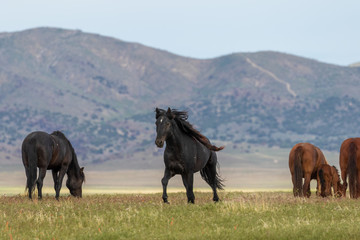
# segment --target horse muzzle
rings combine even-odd
[[[162,148],[164,145],[164,140],[160,139],[156,139],[155,142],[156,146],[160,148]]]

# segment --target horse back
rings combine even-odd
[[[164,160],[165,166],[175,173],[180,174],[184,172],[197,172],[201,170],[207,163],[212,155],[217,153],[210,150],[205,146],[195,139],[191,137],[186,136],[182,143],[180,148],[167,145],[164,152]]]
[[[24,165],[27,166],[30,159],[29,158],[31,155],[32,161],[36,162],[37,167],[41,168],[52,169],[56,169],[61,167],[61,165],[67,162],[70,163],[72,157],[71,150],[67,141],[60,138],[56,136],[51,135],[45,132],[37,131],[29,134],[24,140],[22,146],[22,156]]]
[[[317,147],[309,143],[299,143],[294,146],[290,152],[289,157],[289,167],[292,174],[294,174],[294,170],[295,162],[299,160],[295,159],[301,157],[301,162],[297,163],[302,165],[301,166],[301,167],[305,175],[305,173],[311,174],[312,178],[315,179],[317,174],[317,170],[318,170],[321,164],[327,164],[327,162],[321,150]],[[301,153],[300,151],[301,148]],[[297,156],[300,155],[302,156]]]
[[[28,135],[27,136],[24,140],[22,144],[22,156],[23,162],[25,166],[28,166],[28,161],[31,161],[30,160],[35,162],[37,167],[47,167],[48,164],[52,156],[52,146],[50,142],[49,141],[49,136],[46,132],[36,131],[38,132],[33,132]]]
[[[349,157],[354,157],[356,162],[359,167],[360,165],[360,154],[358,154],[358,150],[360,149],[360,138],[349,138],[345,140],[344,140],[340,148],[339,162],[340,168],[343,172],[344,169],[347,169],[349,162]],[[353,156],[350,155],[353,154]]]
[[[50,134],[50,137],[53,145],[52,150],[52,155],[51,159],[49,163],[48,169],[54,169],[59,168],[63,165],[70,165],[71,162],[73,158],[73,152],[67,139],[64,139],[55,135]]]

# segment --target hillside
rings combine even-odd
[[[161,165],[161,151],[155,147],[154,107],[172,107],[189,111],[189,121],[215,142],[229,142],[237,146],[248,145],[275,146],[287,148],[300,141],[310,141],[325,149],[338,151],[341,141],[350,136],[360,136],[357,120],[360,116],[360,96],[357,92],[360,79],[360,68],[336,66],[292,55],[274,52],[238,53],[205,60],[186,58],[135,43],[126,42],[112,38],[70,30],[47,28],[39,28],[15,33],[0,33],[0,165],[5,166],[21,165],[20,156],[21,142],[29,132],[37,130],[47,131],[62,130],[72,142],[83,165],[112,163],[112,166],[123,168],[146,168]]]

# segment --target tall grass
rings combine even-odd
[[[187,204],[185,193],[169,193],[170,206],[162,203],[161,194],[116,194],[86,195],[82,200],[66,196],[60,197],[60,201],[56,201],[52,195],[47,196],[41,201],[36,200],[30,201],[24,196],[0,196],[0,239],[360,239],[360,202],[355,200],[330,198],[324,199],[313,196],[309,199],[293,198],[291,193],[285,192],[250,193],[236,192],[220,192],[222,202],[216,204],[211,201],[212,197],[211,193],[205,192],[196,192],[196,205]]]

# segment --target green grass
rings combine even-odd
[[[76,199],[63,194],[59,202],[55,200],[53,195],[48,195],[41,201],[36,200],[30,201],[24,195],[6,196],[0,197],[0,239],[169,239],[356,239],[360,234],[360,206],[359,201],[348,199],[324,199],[314,196],[309,199],[294,198],[290,192],[220,192],[222,202],[215,204],[211,201],[212,195],[208,192],[195,192],[196,200],[196,205],[187,204],[185,193],[169,193],[170,205],[162,204],[161,193],[151,194],[95,194],[85,195],[83,199]]]

